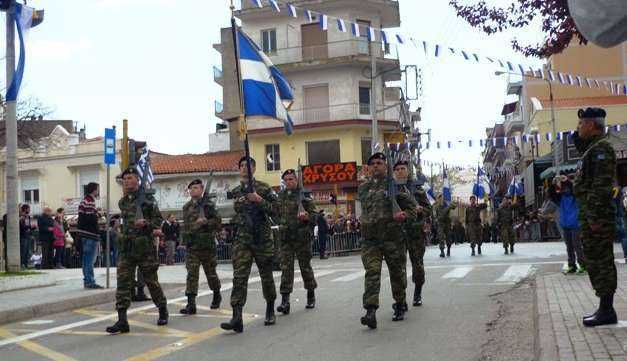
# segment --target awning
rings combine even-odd
[[[504,105],[502,110],[502,114],[500,115],[505,115],[513,113],[516,109],[516,104],[517,106],[518,102],[512,102],[514,103],[509,103]]]
[[[540,178],[543,180],[547,178],[555,177],[555,176],[561,172],[567,172],[575,170],[577,168],[577,164],[565,164],[567,165],[563,165],[556,167],[551,167],[547,169],[540,174]]]

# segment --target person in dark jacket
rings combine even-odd
[[[99,194],[99,184],[92,182],[86,185],[86,195],[79,205],[78,216],[78,225],[77,223],[78,233],[82,242],[82,267],[84,279],[84,285],[85,289],[101,289],[102,287],[96,283],[94,276],[94,264],[96,256],[98,242],[100,238],[99,219],[95,201]]]
[[[583,252],[583,248],[579,232],[580,229],[578,220],[579,206],[573,194],[573,183],[565,176],[557,176],[549,189],[549,196],[554,203],[558,204],[560,209],[558,222],[563,230],[564,239],[566,244],[568,256],[568,268],[564,273],[569,274],[578,272],[585,273],[585,264]],[[579,264],[579,270],[577,270],[577,264]]]
[[[53,249],[54,236],[53,232],[54,228],[54,220],[52,214],[52,209],[46,206],[38,219],[39,239],[42,249],[42,269],[50,269],[54,268],[54,247]]]
[[[326,252],[326,245],[328,237],[329,231],[329,227],[323,210],[321,210],[317,218],[318,232],[319,251],[320,259],[327,259]]]
[[[162,226],[162,232],[165,238],[165,247],[166,255],[165,259],[166,261],[166,265],[173,265],[175,260],[175,253],[177,245],[179,238],[180,229],[175,217],[173,214],[169,214],[166,220]]]

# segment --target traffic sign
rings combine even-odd
[[[115,149],[116,139],[116,135],[115,128],[105,128],[104,149],[104,162],[108,165],[112,165],[116,163],[116,153]]]

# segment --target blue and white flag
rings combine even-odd
[[[287,4],[288,10],[289,12],[291,17],[296,18],[298,17],[296,9],[296,7],[290,3]]]
[[[512,179],[509,186],[508,187],[508,191],[507,189],[506,195],[510,197],[514,197],[516,194],[516,181],[515,177],[512,177]]]
[[[277,2],[275,1],[277,0],[269,0],[272,6],[275,10],[276,12],[280,12],[281,11],[279,6]]]
[[[406,42],[404,37],[400,34],[396,34],[396,36],[398,43],[402,45],[402,44],[406,44],[404,43]]]
[[[307,17],[309,23],[313,22],[313,16],[312,11],[308,10],[305,10],[305,13]]]
[[[433,190],[428,182],[425,182],[423,185],[423,189],[424,189],[428,200],[431,205],[432,205],[436,202],[436,198]]]
[[[144,150],[139,159],[136,165],[136,169],[139,174],[139,179],[143,181],[145,175],[146,184],[143,186],[148,186],[154,182],[155,178],[154,174],[151,167],[150,162],[149,151]]]
[[[34,9],[15,2],[10,11],[13,11],[13,18],[15,22],[19,39],[20,51],[17,66],[12,80],[7,90],[6,97],[6,101],[16,101],[18,96],[25,69],[25,37],[28,31],[33,25],[32,21],[33,17]]]
[[[376,40],[375,35],[375,29],[373,27],[369,26],[368,27],[368,40],[372,42]]]
[[[482,169],[478,165],[477,170],[477,175],[475,183],[473,186],[473,194],[479,199],[483,199],[486,195],[490,194],[490,186],[486,176]]]
[[[237,30],[238,36],[240,63],[245,111],[245,116],[249,119],[256,117],[270,117],[282,121],[287,134],[291,134],[293,130],[293,123],[287,111],[293,102],[294,97],[292,88],[288,81],[285,77],[256,44],[243,31]]]
[[[380,30],[381,37],[381,41],[385,44],[387,44],[389,43],[388,39],[388,35],[385,30]]]
[[[359,37],[361,36],[360,32],[360,28],[358,23],[351,23],[352,32],[355,37]]]
[[[442,192],[444,201],[448,204],[452,201],[452,196],[450,184],[447,172],[445,167],[443,170],[443,181]]]
[[[346,32],[347,31],[344,20],[342,19],[337,19],[338,30],[342,32]]]
[[[257,8],[262,8],[263,6],[261,2],[261,0],[251,0],[251,1],[253,5],[259,7]]]
[[[319,24],[322,30],[328,30],[328,16],[324,14],[321,14],[320,17]]]

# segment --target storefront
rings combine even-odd
[[[356,162],[348,162],[344,163],[332,163],[316,164],[303,166],[303,182],[305,189],[310,192],[318,210],[323,209],[326,214],[345,215],[352,213],[358,215],[360,210],[358,206],[357,195],[359,169]]]

